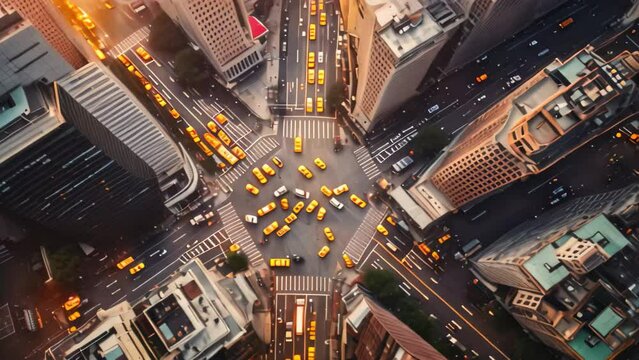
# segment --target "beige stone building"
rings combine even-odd
[[[431,4],[427,1],[409,0],[349,0],[340,2],[349,46],[354,51],[348,53],[350,69],[356,79],[350,88],[353,118],[360,131],[366,132],[373,127],[378,120],[389,115],[407,100],[418,94],[417,90],[435,57],[465,18],[462,11],[456,1],[443,1]]]
[[[201,49],[220,76],[228,83],[233,83],[239,81],[253,70],[255,66],[263,62],[263,45],[252,38],[248,16],[243,0],[217,0],[213,1],[199,0],[160,0],[159,3],[162,8],[173,21],[182,27],[191,40]]]
[[[590,47],[580,51],[564,62],[557,59],[544,69],[529,79],[470,123],[421,177],[406,193],[401,187],[390,193],[409,214],[418,227],[424,229],[434,220],[473,201],[479,200],[512,183],[528,176],[540,173],[576,149],[607,130],[622,120],[624,110],[637,99],[636,84],[632,79],[639,69],[639,52],[623,52],[607,63],[594,53]]]

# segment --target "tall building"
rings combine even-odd
[[[25,18],[30,21],[52,47],[75,69],[77,69],[85,65],[87,61],[77,48],[64,30],[59,26],[53,13],[56,10],[51,2],[46,0],[0,0],[0,13],[4,7],[7,11],[16,10]]]
[[[508,312],[525,328],[549,346],[575,359],[594,360],[612,359],[638,340],[639,328],[639,273],[636,264],[639,259],[639,240],[636,235],[639,228],[639,184],[611,192],[577,199],[518,226],[502,236],[474,258],[472,264],[482,279],[496,288],[495,295]]]
[[[142,360],[165,359],[193,360],[198,359],[211,359],[223,352],[228,359],[247,360],[259,354],[261,349],[253,346],[256,339],[252,326],[253,306],[257,298],[249,283],[244,277],[226,278],[214,270],[207,270],[198,258],[181,267],[167,279],[150,291],[141,299],[132,304],[125,301],[105,310],[98,310],[96,318],[79,328],[77,333],[46,351],[45,360],[98,359],[138,359]]]
[[[77,235],[110,236],[138,232],[163,220],[168,210],[176,214],[186,207],[196,194],[199,179],[196,168],[184,149],[176,145],[143,107],[125,87],[107,74],[101,65],[91,63],[55,82],[53,92],[50,87],[38,83],[14,88],[0,97],[0,194],[0,207],[11,214],[33,221],[64,234]]]
[[[381,118],[389,115],[403,103],[418,93],[418,88],[435,57],[463,21],[464,16],[456,1],[439,1],[432,4],[426,1],[412,0],[351,0],[340,2],[343,9],[348,41],[350,72],[350,87],[351,111],[355,124],[362,133],[369,131]]]
[[[637,85],[633,79],[639,68],[639,52],[623,52],[607,63],[593,52],[590,47],[580,51],[564,62],[556,59],[547,67],[526,81],[468,125],[433,164],[407,192],[400,188],[393,190],[391,194],[409,214],[418,227],[424,229],[434,220],[473,201],[483,198],[519,179],[542,172],[578,148],[622,121],[631,104],[637,100]]]
[[[449,45],[454,48],[452,56],[448,62],[446,72],[461,67],[529,26],[537,19],[545,15],[565,2],[565,0],[462,0],[462,5],[467,15],[467,19],[461,28],[458,43]]]
[[[6,8],[0,7],[0,95],[10,91],[17,87],[37,82],[45,84],[49,84],[74,70],[42,36],[40,32],[27,20],[14,10],[6,11]]]
[[[248,16],[243,0],[219,0],[213,1],[191,0],[159,0],[160,6],[174,22],[181,26],[187,34],[201,49],[220,76],[228,83],[238,82],[244,76],[250,73],[252,69],[263,61],[262,45],[252,37]]]
[[[343,320],[341,344],[342,358],[353,359],[401,360],[423,359],[434,360],[445,360],[446,358],[416,333],[391,313],[383,308],[367,295],[358,285],[342,298],[346,306],[348,313]]]

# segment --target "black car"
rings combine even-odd
[[[304,258],[296,254],[293,254],[292,257],[293,262],[298,263],[300,263],[304,261]]]

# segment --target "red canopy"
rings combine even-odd
[[[263,36],[267,33],[268,33],[268,30],[263,23],[253,16],[249,16],[248,18],[251,31],[251,33],[253,40],[257,39]]]

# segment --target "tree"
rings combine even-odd
[[[327,92],[326,99],[326,104],[328,108],[332,111],[344,101],[345,97],[345,90],[343,82],[340,80],[330,86]]]
[[[175,58],[175,71],[179,81],[183,85],[196,87],[210,77],[207,61],[200,51],[196,51],[189,47],[187,47],[178,52]]]
[[[151,30],[149,36],[149,43],[151,47],[156,50],[163,51],[175,52],[186,47],[187,45],[187,39],[182,31],[171,19],[167,14],[163,12],[154,18],[151,24]]]
[[[420,157],[424,157],[433,156],[448,144],[449,142],[447,135],[439,128],[435,126],[429,126],[422,130],[416,137],[413,142],[415,156]]]
[[[246,255],[242,253],[238,252],[230,252],[227,256],[227,263],[233,272],[238,272],[244,270],[248,267],[248,259]]]
[[[53,252],[49,256],[49,260],[54,279],[62,283],[67,284],[74,283],[77,279],[81,261],[79,249],[76,245],[67,245]]]
[[[371,291],[372,293],[376,295],[384,291],[387,287],[391,287],[397,284],[391,272],[383,270],[369,269],[364,274],[363,282],[365,287]]]

